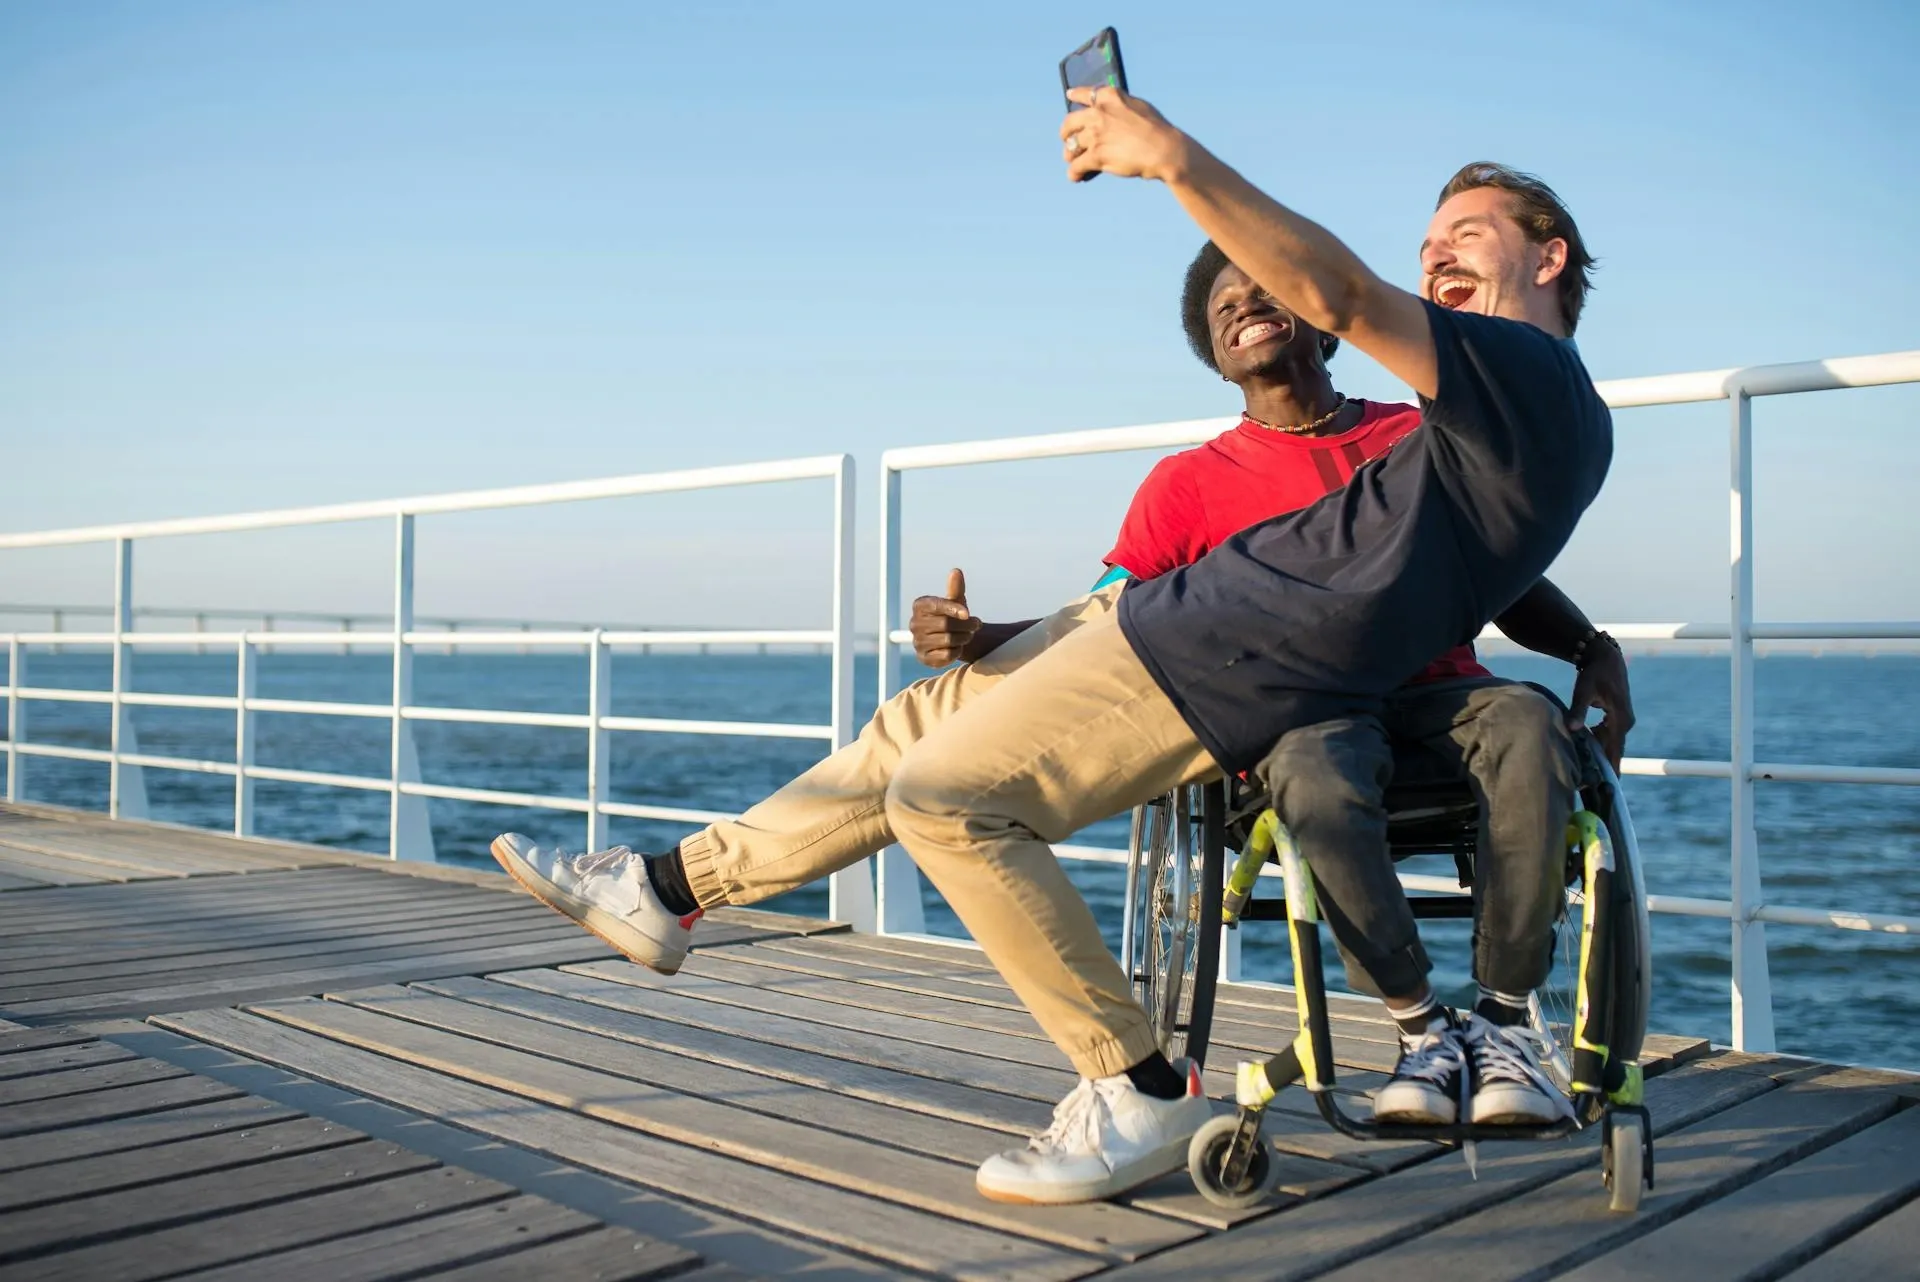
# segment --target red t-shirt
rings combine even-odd
[[[1137,491],[1106,564],[1123,568],[1137,578],[1150,579],[1195,561],[1220,542],[1254,524],[1308,506],[1330,492],[1342,488],[1362,464],[1386,452],[1420,424],[1420,411],[1413,405],[1365,402],[1358,425],[1339,435],[1309,437],[1273,431],[1246,419],[1210,442],[1159,461]],[[1469,644],[1450,650],[1413,678],[1417,682],[1488,674]]]

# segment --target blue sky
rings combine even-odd
[[[1603,264],[1580,344],[1597,378],[1919,348],[1920,100],[1909,66],[1920,23],[1905,4],[1356,4],[1187,10],[1150,4],[917,6],[582,3],[201,3],[0,6],[0,528],[15,530],[429,492],[850,450],[862,464],[863,548],[872,548],[876,456],[886,446],[1198,417],[1235,411],[1233,393],[1187,355],[1175,321],[1179,275],[1200,238],[1160,188],[1111,180],[1072,188],[1057,163],[1057,58],[1103,24],[1119,27],[1135,89],[1275,194],[1331,227],[1387,276],[1409,282],[1433,193],[1460,162],[1491,157],[1541,172],[1566,196]],[[422,610],[655,622],[824,623],[826,496],[816,486],[425,522],[421,532]],[[1920,618],[1912,476],[1920,474],[1920,389],[1902,388],[1759,404],[1760,613],[1765,617]],[[1615,475],[1557,574],[1596,613],[1614,619],[1718,618],[1726,597],[1725,408],[1622,413]],[[1149,456],[1134,455],[910,478],[909,585],[931,591],[950,562],[966,565],[983,615],[1039,611],[1087,584]],[[139,593],[148,602],[379,609],[384,530],[356,529],[155,543],[141,551]],[[109,586],[103,552],[0,554],[0,599],[101,600]],[[1396,396],[1392,380],[1352,351],[1335,368],[1349,394]]]

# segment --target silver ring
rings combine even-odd
[[[1088,105],[1091,106],[1097,105],[1098,95],[1099,89],[1105,86],[1094,86],[1090,92]]]
[[[1069,135],[1068,144],[1070,154],[1078,154],[1082,149],[1079,133]]]

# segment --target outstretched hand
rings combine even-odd
[[[1577,676],[1570,701],[1569,724],[1576,731],[1585,726],[1589,708],[1599,708],[1603,720],[1591,727],[1591,732],[1616,771],[1620,768],[1627,736],[1635,723],[1626,661],[1620,650],[1612,645],[1600,646]]]
[[[912,635],[916,657],[927,667],[938,668],[957,662],[968,662],[974,657],[970,650],[982,626],[980,621],[972,616],[967,606],[965,576],[961,569],[950,570],[946,594],[942,596],[927,595],[916,598],[912,605],[909,627]]]
[[[1084,109],[1069,112],[1059,131],[1070,179],[1080,182],[1102,172],[1124,177],[1164,179],[1179,169],[1189,140],[1146,101],[1131,96],[1113,87],[1071,88],[1066,96]]]

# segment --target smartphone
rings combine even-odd
[[[1117,33],[1114,28],[1108,27],[1061,60],[1059,65],[1063,94],[1070,88],[1109,86],[1127,92],[1127,83]],[[1081,105],[1069,102],[1068,110],[1079,110]]]

